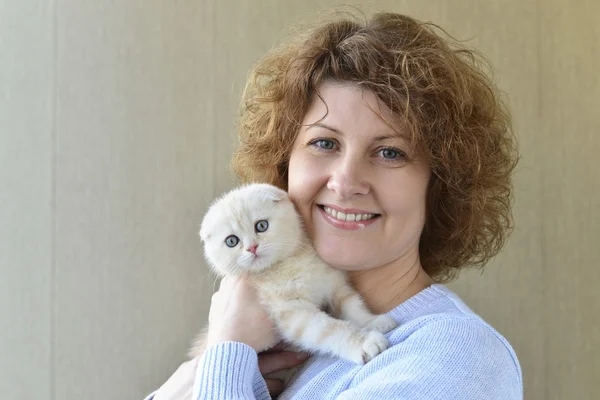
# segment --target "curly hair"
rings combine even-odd
[[[374,93],[380,101],[405,121],[410,137],[410,145],[429,162],[432,173],[427,195],[426,219],[419,246],[421,264],[428,275],[438,282],[447,282],[457,277],[459,270],[466,267],[482,267],[499,252],[512,228],[512,194],[511,175],[518,157],[510,116],[493,81],[487,72],[490,64],[477,51],[466,48],[434,24],[421,22],[407,16],[391,13],[379,13],[368,19],[345,16],[322,22],[277,47],[255,65],[244,91],[239,127],[239,145],[232,161],[233,169],[243,182],[267,182],[287,190],[287,168],[292,147],[304,117],[320,84],[326,81],[350,83]]]

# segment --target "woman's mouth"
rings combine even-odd
[[[340,211],[328,206],[322,205],[318,205],[321,214],[329,224],[337,228],[348,230],[354,230],[361,229],[375,222],[381,215],[376,213],[359,212],[362,210],[344,210],[347,212]]]

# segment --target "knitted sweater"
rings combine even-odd
[[[414,400],[455,399],[510,400],[523,398],[521,369],[513,349],[501,335],[468,308],[459,297],[443,285],[435,284],[409,299],[388,313],[400,325],[387,335],[391,346],[365,365],[357,365],[344,360],[323,355],[313,355],[295,376],[279,399],[335,399],[340,400],[393,399]],[[258,369],[256,352],[244,343],[226,342],[209,347],[199,361],[193,395],[194,400],[238,400],[270,399],[265,383]]]

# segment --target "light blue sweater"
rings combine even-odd
[[[327,356],[313,355],[278,399],[333,399],[342,400],[393,399],[414,400],[455,399],[510,400],[523,398],[521,369],[513,349],[501,335],[468,308],[459,297],[443,285],[435,284],[388,312],[400,325],[387,335],[391,347],[365,365],[359,365]],[[242,343],[228,342],[209,347],[199,362],[193,396],[194,400],[270,399],[265,382],[259,372],[256,351]]]

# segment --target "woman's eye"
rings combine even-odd
[[[225,240],[226,245],[231,248],[235,247],[239,242],[239,238],[238,237],[234,235],[229,235]]]
[[[264,232],[268,229],[269,225],[269,224],[267,220],[259,220],[255,225],[255,230],[260,233]]]
[[[383,148],[378,152],[384,159],[392,161],[399,160],[405,158],[405,153],[400,150],[392,148]]]
[[[335,147],[335,143],[333,140],[327,139],[319,139],[309,143],[312,145],[316,146],[321,149],[326,150],[333,150]]]

